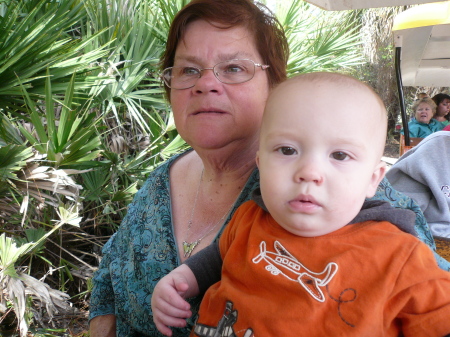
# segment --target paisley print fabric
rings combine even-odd
[[[151,298],[153,288],[160,279],[180,264],[178,250],[175,242],[171,220],[171,211],[169,173],[170,166],[180,156],[176,156],[156,169],[137,193],[119,229],[103,247],[103,257],[98,270],[93,277],[94,286],[91,297],[90,306],[90,319],[100,315],[115,314],[117,322],[117,336],[123,337],[136,336],[163,336],[157,332],[152,319]],[[244,202],[250,199],[252,190],[259,186],[259,175],[256,169],[249,178],[246,185],[225,222],[227,223],[238,206]],[[191,327],[184,329],[174,329],[174,336],[188,336]],[[194,310],[199,305],[201,298],[197,297],[189,300]]]

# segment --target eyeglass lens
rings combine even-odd
[[[252,60],[230,60],[218,63],[212,69],[217,79],[223,83],[232,84],[242,83],[250,80],[253,78],[255,71],[255,64]],[[165,82],[170,88],[177,89],[186,89],[194,86],[196,82],[202,75],[202,71],[207,70],[211,70],[211,68],[200,69],[196,67],[187,67],[173,67],[165,69],[163,73],[163,78]]]

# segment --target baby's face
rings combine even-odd
[[[420,103],[417,107],[415,113],[415,117],[417,121],[422,123],[427,124],[429,123],[433,115],[433,111],[431,106],[429,104],[425,103]]]
[[[385,142],[384,133],[377,128],[384,127],[380,105],[370,93],[364,90],[328,82],[310,83],[304,81],[291,83],[280,87],[270,99],[264,115],[257,161],[260,171],[262,197],[267,208],[277,222],[285,229],[294,234],[305,237],[320,236],[334,231],[344,226],[352,220],[360,210],[365,198],[373,196],[379,183],[384,176],[385,166],[380,160],[379,142]],[[334,107],[322,103],[326,100],[335,102]]]

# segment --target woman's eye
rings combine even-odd
[[[224,71],[226,73],[236,73],[244,71],[244,70],[241,66],[235,65],[228,65]]]
[[[193,67],[183,67],[182,70],[182,75],[197,75],[199,74],[199,70],[197,68]]]
[[[341,161],[348,159],[349,157],[346,153],[339,151],[337,152],[335,152],[331,154],[331,157],[336,160]]]
[[[292,155],[297,154],[297,152],[294,148],[290,147],[281,147],[277,149],[278,152],[284,155],[288,156]]]

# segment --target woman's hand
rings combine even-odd
[[[186,318],[189,318],[192,314],[189,303],[183,299],[198,294],[198,287],[195,277],[189,267],[185,265],[181,265],[158,282],[154,289],[151,301],[154,322],[158,330],[163,334],[167,336],[172,336],[172,330],[168,327],[182,327],[186,326]]]

